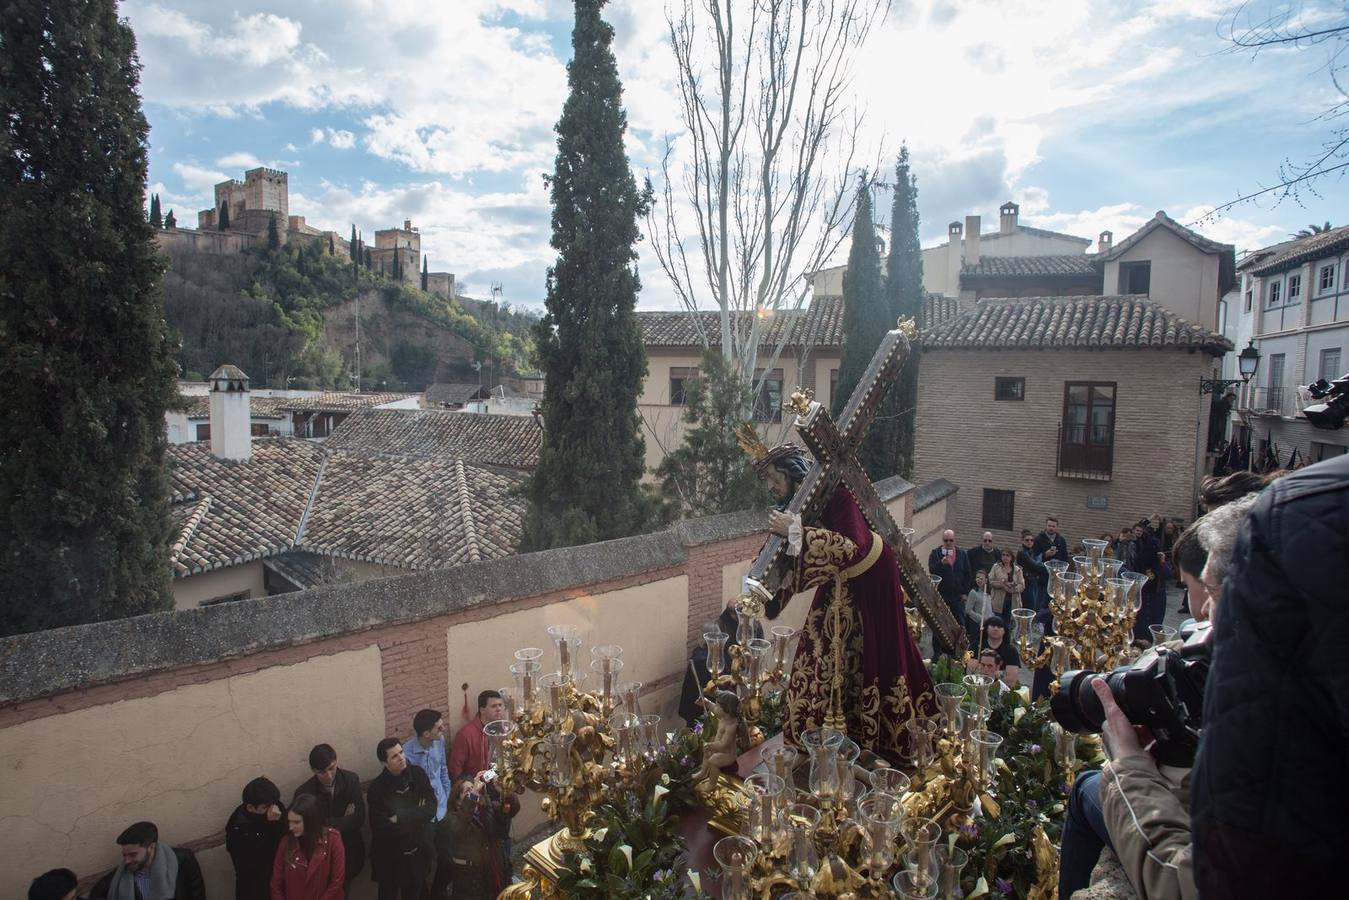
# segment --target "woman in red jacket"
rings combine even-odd
[[[310,795],[299,795],[287,814],[289,833],[280,843],[274,863],[270,886],[271,900],[344,900],[345,853],[340,834],[325,824],[316,799]]]

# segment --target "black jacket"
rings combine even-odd
[[[1024,571],[1028,590],[1033,583],[1043,589],[1047,587],[1048,575],[1048,570],[1041,562],[1037,561],[1033,553],[1023,546],[1017,551],[1016,562]]]
[[[987,573],[991,573],[992,567],[1000,561],[1001,551],[996,547],[991,550],[984,551],[982,543],[967,550],[966,554],[971,571],[976,574],[982,569]]]
[[[1343,888],[1344,853],[1349,844],[1349,783],[1342,775],[1349,752],[1349,597],[1344,576],[1349,553],[1349,456],[1342,456],[1283,476],[1266,488],[1248,515],[1239,534],[1215,615],[1212,658],[1203,704],[1203,734],[1190,787],[1196,882],[1204,898],[1336,896]]]
[[[362,830],[366,817],[366,804],[363,796],[359,777],[356,773],[338,768],[331,796],[319,783],[317,777],[312,777],[296,789],[295,798],[306,793],[315,797],[327,825],[340,832],[345,852],[345,881],[349,883],[362,869],[367,854]],[[355,809],[351,815],[344,815],[348,805],[354,805]]]
[[[156,851],[171,850],[178,858],[178,875],[175,885],[174,900],[206,900],[206,891],[201,869],[193,851],[177,847],[166,848],[161,844]],[[97,882],[90,894],[91,900],[101,900],[108,897],[108,891],[117,869],[113,869]]]
[[[418,766],[408,764],[402,776],[392,776],[386,768],[370,783],[367,794],[372,840],[371,852],[372,880],[378,883],[396,879],[402,869],[413,867],[428,875],[434,856],[431,822],[437,811],[437,800],[427,774]]]
[[[706,642],[700,641],[691,652],[690,657],[692,668],[686,667],[681,693],[679,711],[690,727],[702,718],[704,710],[698,702],[703,687],[711,677],[707,663]],[[728,647],[736,642],[738,619],[734,611],[729,606],[724,608],[718,619],[718,625],[728,636]]]
[[[270,900],[270,882],[277,846],[287,830],[287,819],[284,811],[277,821],[269,821],[266,817],[252,814],[241,804],[231,815],[225,828],[226,848],[235,869],[236,900]]]
[[[1061,533],[1056,533],[1052,538],[1047,532],[1043,531],[1035,539],[1033,545],[1033,551],[1043,562],[1052,560],[1070,563],[1067,543]],[[1053,556],[1046,557],[1045,554],[1051,546],[1057,549]]]
[[[944,546],[939,546],[930,552],[928,564],[929,573],[940,576],[942,580],[938,586],[938,593],[950,604],[960,601],[974,586],[974,580],[967,553],[963,549],[955,548],[956,558],[953,565],[949,566],[943,562]]]

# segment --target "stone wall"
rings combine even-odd
[[[155,231],[155,236],[161,248],[167,251],[176,250],[215,254],[238,253],[257,244],[256,236],[234,231],[220,231],[216,230],[175,228]]]
[[[211,897],[230,896],[230,866],[223,847],[223,826],[247,780],[265,773],[288,795],[306,776],[306,753],[318,741],[333,743],[343,765],[367,779],[378,773],[373,746],[385,734],[407,736],[414,713],[425,706],[444,710],[453,728],[462,722],[458,711],[481,690],[506,685],[514,648],[546,645],[545,625],[561,621],[580,625],[586,643],[615,642],[626,647],[624,676],[645,682],[644,703],[672,722],[688,647],[738,587],[763,539],[764,513],[748,512],[683,522],[665,532],[472,564],[461,567],[0,639],[0,804],[10,825],[10,839],[0,846],[0,900],[19,900],[30,878],[51,867],[68,866],[90,879],[116,864],[115,835],[129,822],[156,820],[166,841],[199,850]],[[899,520],[912,521],[913,485],[891,478],[877,487]],[[536,798],[529,799],[514,828],[519,835],[541,820]],[[938,515],[951,493],[924,489],[924,516]],[[783,621],[797,625],[809,603],[792,602]],[[364,878],[353,896],[368,895]]]

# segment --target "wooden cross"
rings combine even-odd
[[[910,353],[910,341],[916,331],[910,319],[886,334],[844,409],[837,426],[823,405],[796,393],[787,408],[796,413],[795,428],[816,460],[785,511],[800,515],[803,524],[818,522],[833,491],[841,483],[852,495],[871,529],[889,544],[896,554],[901,582],[907,595],[913,598],[921,616],[933,629],[934,642],[942,649],[959,657],[969,644],[963,624],[957,622],[931,582],[929,576],[856,457],[856,452]],[[787,541],[779,535],[770,535],[749,572],[747,583],[771,596],[786,581],[794,562],[786,555]]]

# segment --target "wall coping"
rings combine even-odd
[[[766,532],[766,512],[747,510],[681,521],[660,532],[461,565],[457,567],[313,589],[274,596],[67,627],[0,638],[0,706],[176,668],[205,664],[340,635],[517,601],[578,587],[676,569],[688,561],[688,548]],[[886,503],[914,489],[914,485],[897,476],[876,484],[879,496]]]

